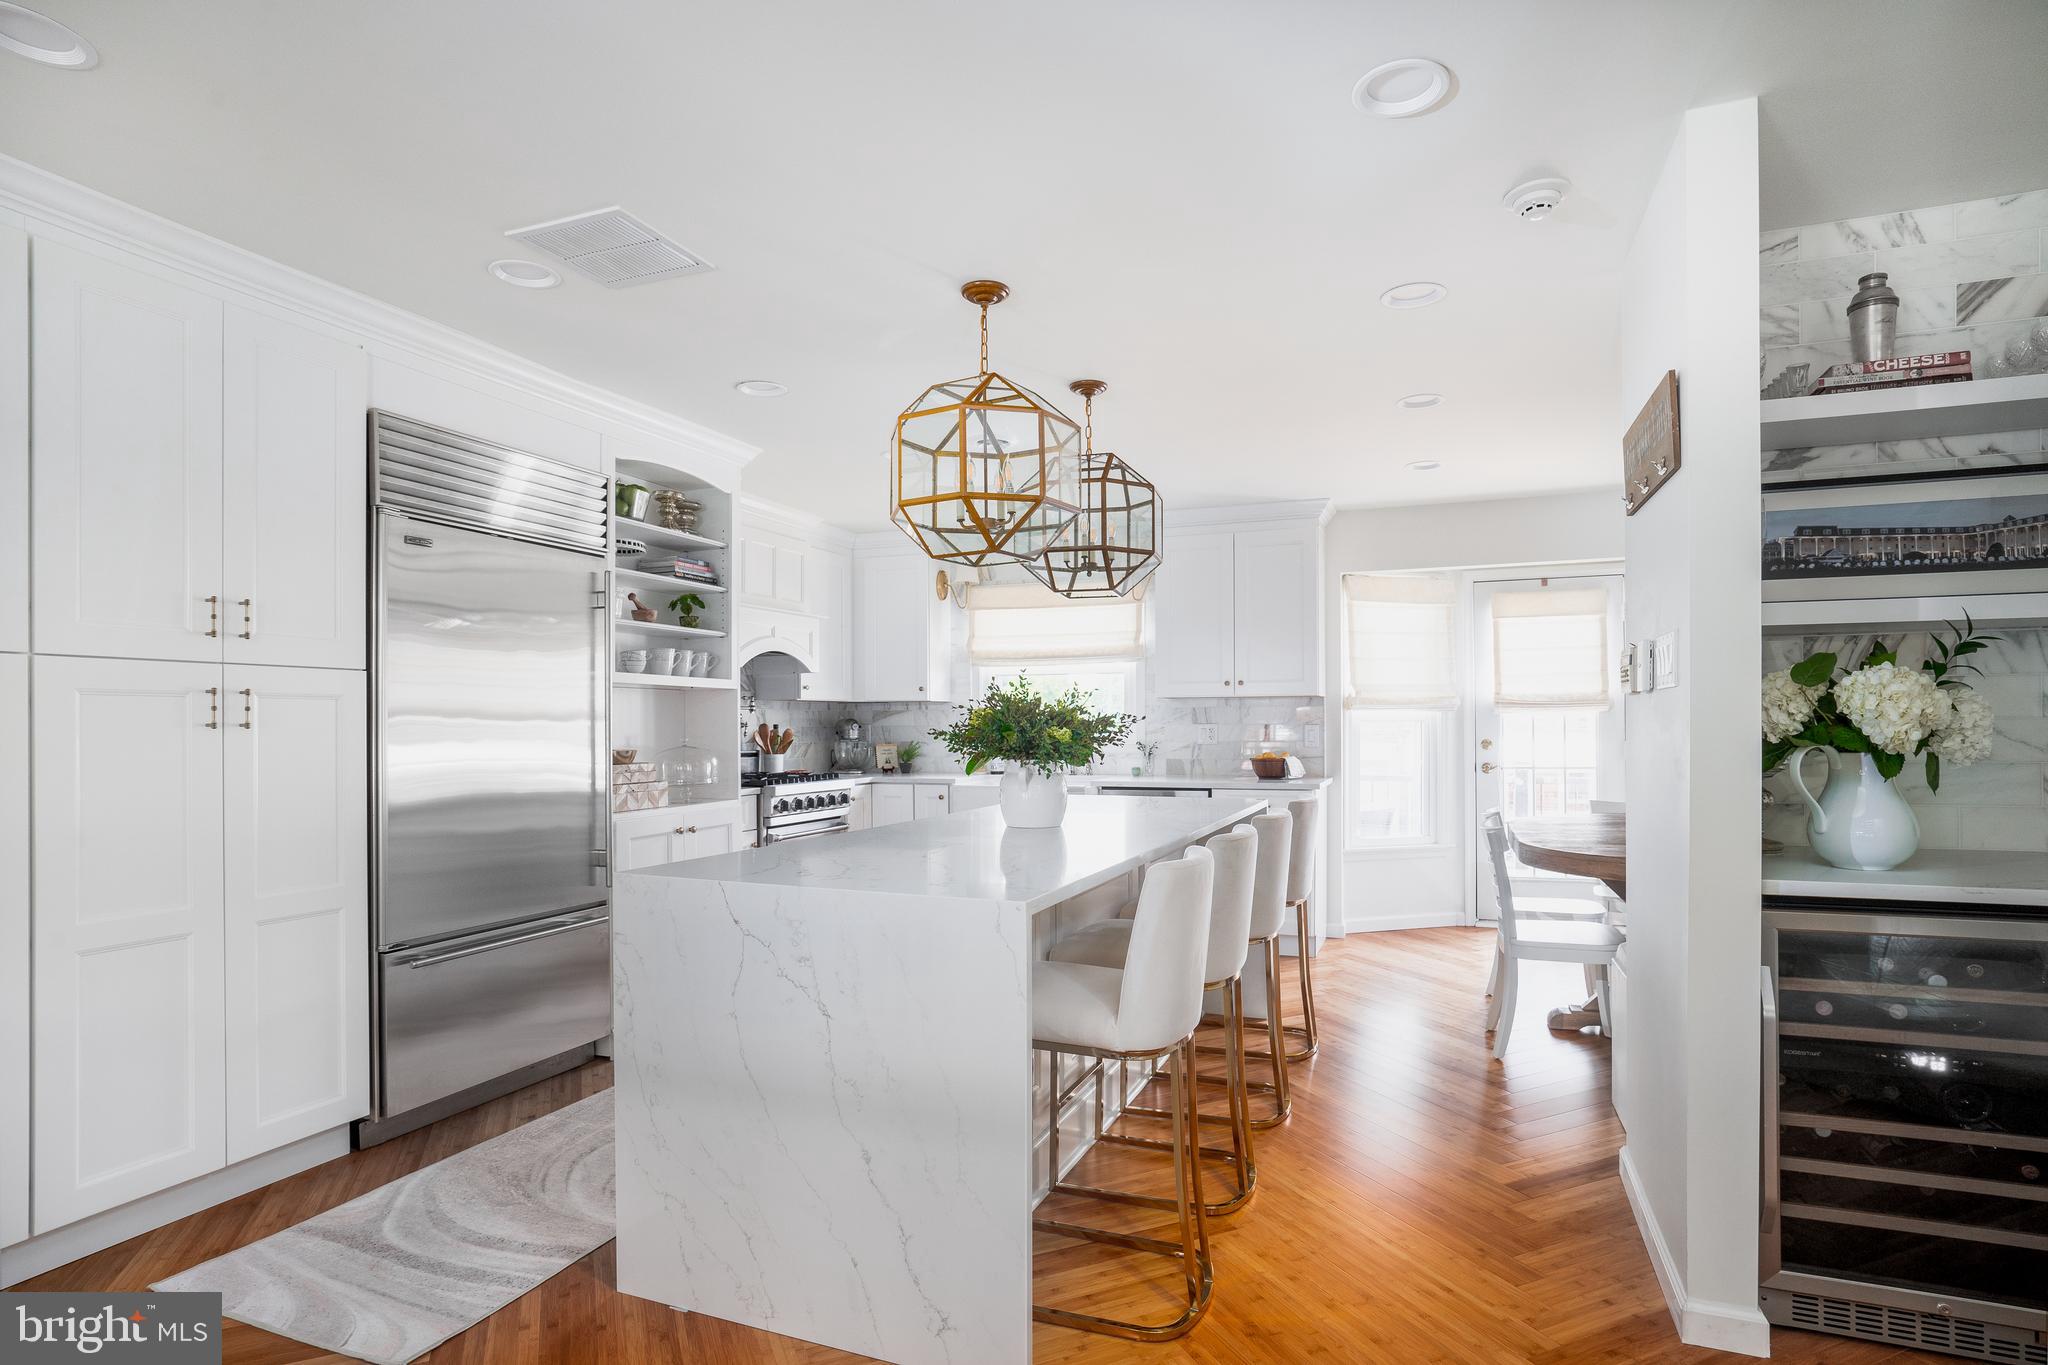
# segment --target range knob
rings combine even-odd
[[[774,801],[772,809],[777,812],[785,812],[789,807],[789,803],[787,799],[778,798]]]
[[[816,796],[807,796],[802,798],[802,805],[804,809],[808,810],[816,808],[818,800]]]
[[[842,791],[836,794],[835,801],[835,805],[844,806],[850,804],[850,793]]]

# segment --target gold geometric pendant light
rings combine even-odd
[[[977,566],[1034,561],[1068,525],[1079,511],[1080,430],[1074,422],[1031,391],[988,369],[987,309],[1008,296],[1007,285],[980,279],[963,286],[960,293],[981,310],[981,365],[977,375],[933,385],[898,416],[891,454],[891,519],[934,560]]]
[[[1071,599],[1124,597],[1147,579],[1160,565],[1163,503],[1155,487],[1115,453],[1092,451],[1092,400],[1108,386],[1101,380],[1075,380],[1069,389],[1084,396],[1084,450],[1080,467],[1080,512],[1038,560],[1025,564],[1028,573],[1054,591]]]

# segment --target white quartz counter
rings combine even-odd
[[[1247,793],[1205,798],[1071,796],[1064,825],[1051,829],[1010,829],[995,806],[818,839],[795,840],[643,870],[625,875],[841,892],[869,892],[919,899],[989,900],[1033,911],[1061,902],[1258,813],[1265,803]]]
[[[1923,849],[1898,868],[1878,873],[1833,868],[1805,848],[1788,847],[1783,853],[1763,858],[1764,895],[2041,907],[2048,907],[2048,855],[2016,852]]]
[[[1104,773],[1075,773],[1068,776],[1069,791],[1091,791],[1098,787],[1208,788],[1214,790],[1269,790],[1303,793],[1321,790],[1329,785],[1331,778],[1309,776],[1268,781],[1243,771],[1229,774],[1197,774],[1131,777]],[[873,773],[852,775],[852,780],[859,784],[942,783],[961,786],[994,787],[1000,783],[999,775],[984,773],[969,775],[956,772],[916,772],[908,774]]]

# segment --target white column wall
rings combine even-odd
[[[1760,633],[1758,455],[1754,323],[1760,300],[1754,245],[1759,222],[1756,101],[1746,99],[1687,112],[1628,258],[1618,337],[1620,381],[1614,427],[1617,442],[1667,368],[1679,371],[1682,470],[1626,524],[1626,637],[1639,642],[1677,632],[1678,687],[1631,697],[1628,706],[1630,1074],[1634,1118],[1621,1172],[1682,1336],[1690,1343],[1768,1355],[1768,1330],[1756,1305],[1759,1058],[1760,827],[1755,649]]]

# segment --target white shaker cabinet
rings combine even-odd
[[[945,815],[950,812],[950,783],[919,783],[914,786],[914,818],[921,819]]]
[[[879,827],[910,821],[917,818],[914,788],[910,784],[892,783],[872,783],[868,787],[872,809],[871,827]]]
[[[857,555],[854,562],[854,701],[951,701],[950,666],[954,607],[936,594],[935,579],[939,566],[919,554]]]
[[[1321,533],[1315,521],[1304,520],[1250,530],[1198,528],[1166,533],[1166,559],[1155,578],[1157,694],[1170,697],[1293,696],[1322,694],[1320,601]]]
[[[1320,534],[1312,525],[1235,532],[1233,549],[1235,598],[1233,682],[1236,696],[1296,696],[1321,693],[1320,624]]]
[[[614,822],[616,870],[628,871],[736,851],[753,845],[753,828],[744,826],[742,801],[651,809],[619,815]]]
[[[29,688],[29,660],[25,654],[0,654],[0,1093],[10,1098],[0,1106],[0,1247],[29,1237],[30,1147],[31,1020],[30,1015],[31,935],[30,917]]]
[[[368,829],[366,680],[358,671],[231,666],[224,669],[225,925],[227,1160],[237,1161],[360,1118],[368,1113]]]
[[[39,238],[32,253],[34,648],[43,653],[218,661],[221,657],[222,481],[222,303],[182,276],[135,263],[118,263]]]
[[[1226,531],[1168,531],[1164,541],[1165,556],[1151,593],[1155,602],[1157,693],[1166,696],[1233,696],[1236,663],[1233,627],[1235,596],[1233,577],[1233,533]]]
[[[218,664],[44,657],[34,659],[34,854],[33,1045],[34,1231],[41,1232],[220,1168],[225,1162],[222,807],[221,669]]]
[[[368,361],[361,346],[265,313],[230,306],[224,331],[223,452],[224,565],[221,581],[223,658],[238,662],[360,669],[365,667]]]
[[[0,223],[0,652],[27,652],[29,645],[29,286],[28,239],[23,231]]]

